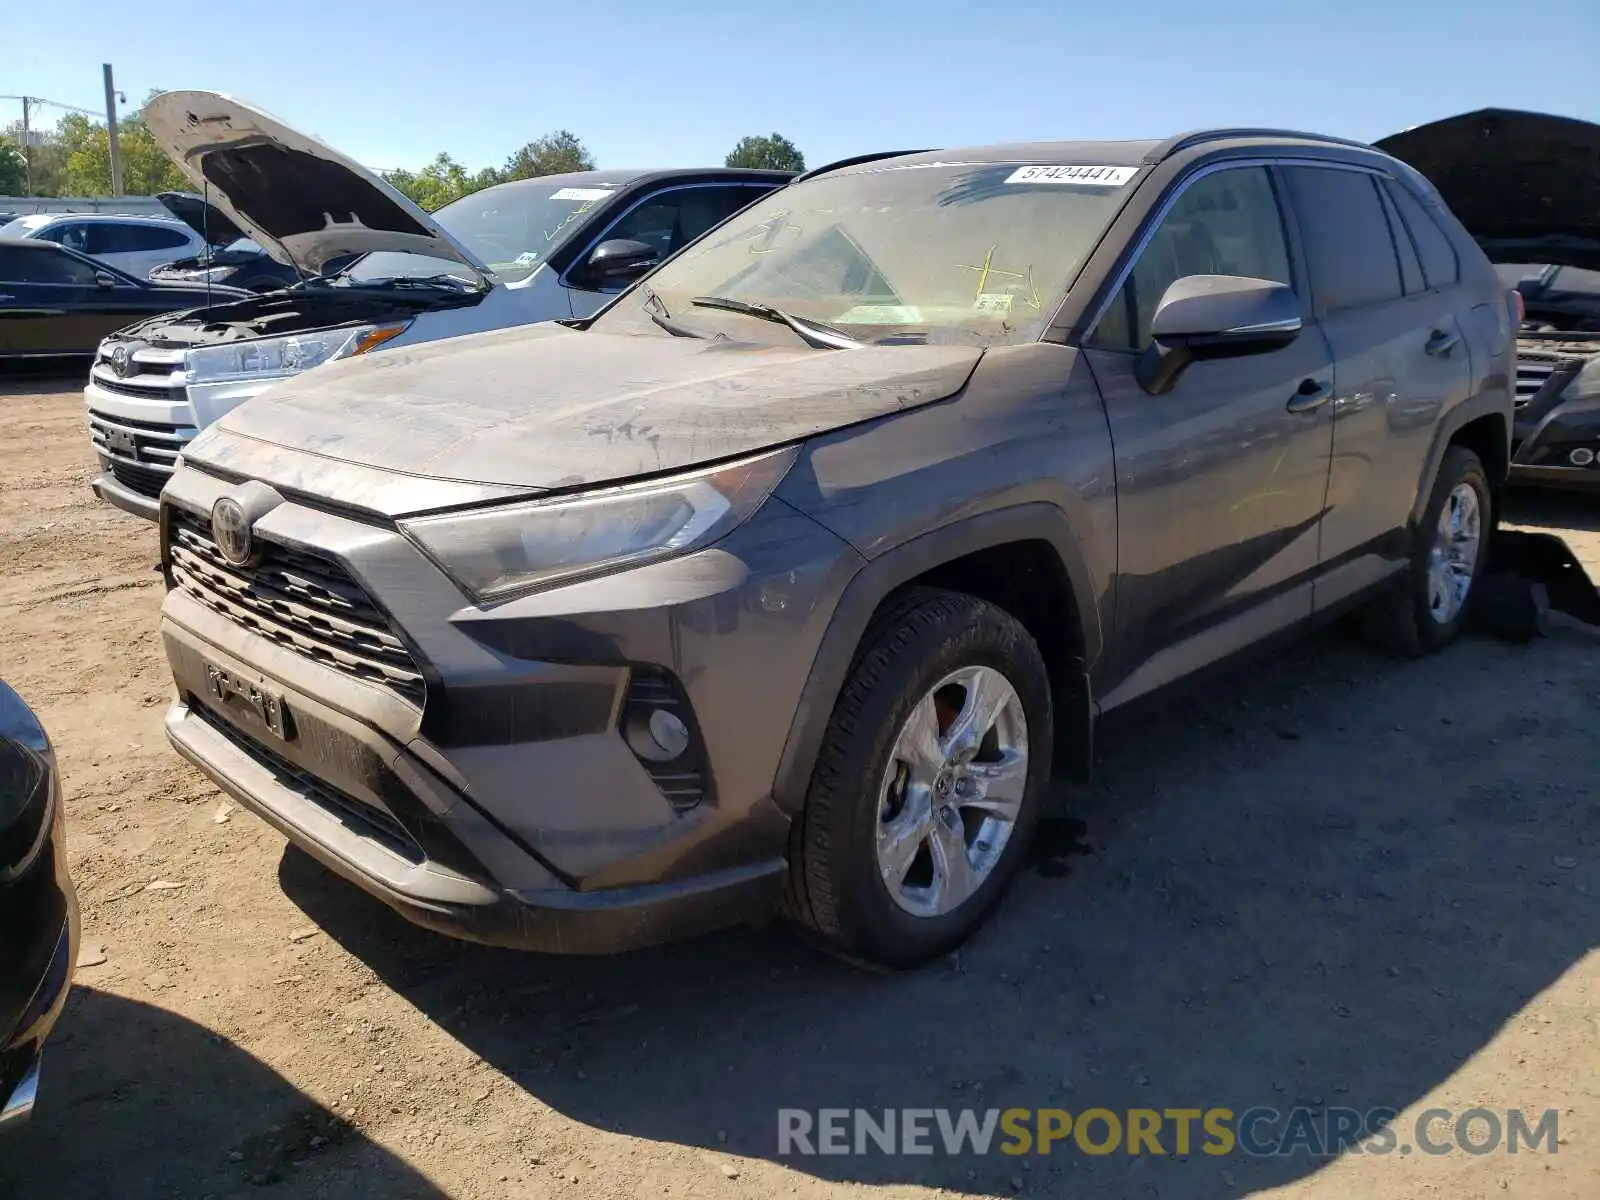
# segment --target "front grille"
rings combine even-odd
[[[158,498],[167,481],[171,478],[171,470],[138,465],[113,457],[109,459],[111,472],[116,481],[132,491],[150,498]]]
[[[193,427],[127,418],[89,409],[88,420],[92,442],[97,452],[119,482],[132,490],[151,497],[157,496],[173,472],[177,459],[183,448],[199,432]]]
[[[1527,404],[1540,390],[1561,362],[1560,356],[1523,352],[1517,355],[1514,405],[1519,408]]]
[[[228,722],[218,718],[202,705],[191,704],[191,713],[226,738],[239,749],[273,774],[280,785],[311,801],[357,833],[377,841],[396,855],[415,864],[423,863],[426,856],[407,830],[386,811],[363,802],[305,771]]]
[[[335,560],[270,542],[264,543],[260,562],[252,567],[238,567],[224,559],[211,535],[210,521],[172,506],[167,507],[169,559],[175,584],[200,602],[247,629],[346,675],[385,687],[419,706],[426,692],[423,677],[413,656],[360,585]]]
[[[180,350],[164,350],[136,345],[131,354],[130,362],[131,374],[117,375],[107,351],[113,344],[107,342],[97,354],[91,368],[91,380],[98,387],[108,392],[137,398],[179,401],[185,400],[187,377],[183,367],[184,353]]]

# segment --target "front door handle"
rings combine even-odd
[[[1451,332],[1435,329],[1431,334],[1425,346],[1425,351],[1432,356],[1441,357],[1449,355],[1459,342],[1459,336]]]
[[[0,294],[0,302],[10,301],[16,298],[11,294]]]
[[[1303,413],[1315,410],[1332,398],[1333,390],[1330,385],[1321,381],[1309,378],[1303,380],[1296,392],[1287,403],[1286,408],[1289,413]]]

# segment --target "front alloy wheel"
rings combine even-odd
[[[1028,726],[1020,697],[1005,677],[992,667],[976,666],[950,673],[921,699],[899,732],[880,790],[876,855],[881,877],[893,901],[913,916],[932,917],[948,913],[970,899],[990,876],[1010,841],[1023,802],[1028,769]]]
[[[794,825],[787,906],[790,916],[833,951],[856,961],[891,967],[911,967],[955,948],[981,924],[1021,865],[1039,813],[1049,774],[1053,716],[1046,669],[1032,636],[1010,614],[989,602],[961,593],[920,588],[898,599],[872,626],[836,704],[818,756],[804,810]]]

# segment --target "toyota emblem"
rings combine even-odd
[[[125,343],[119,343],[112,348],[109,358],[113,370],[118,377],[125,378],[130,374],[132,364],[130,347]]]
[[[232,497],[224,496],[216,501],[212,510],[211,519],[213,536],[223,557],[231,563],[242,566],[250,563],[254,552],[251,525],[240,502]]]

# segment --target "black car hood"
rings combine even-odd
[[[197,194],[181,192],[162,192],[155,197],[173,216],[182,221],[213,246],[222,246],[247,236],[239,227],[215,206]]]
[[[1483,109],[1408,129],[1377,141],[1376,146],[1418,170],[1435,186],[1447,205],[1494,262],[1550,263],[1600,271],[1600,125],[1566,117],[1504,109]]]
[[[973,347],[907,346],[835,350],[574,331],[552,323],[431,342],[331,364],[278,385],[221,418],[218,441],[239,434],[331,460],[415,476],[538,491],[575,488],[667,472],[756,451],[949,397],[962,389],[983,352]],[[185,453],[205,461],[207,434]],[[245,464],[230,452],[229,467],[236,470]]]

